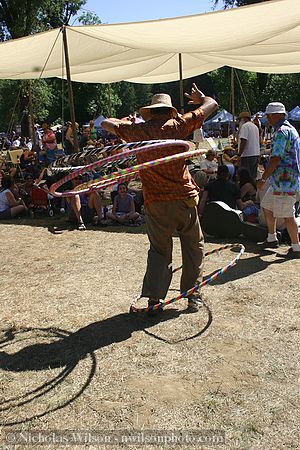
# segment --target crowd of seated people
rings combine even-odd
[[[1,202],[0,219],[17,217],[28,212],[32,206],[31,195],[33,187],[37,186],[46,192],[50,200],[53,199],[48,189],[55,180],[52,173],[48,173],[47,167],[61,152],[68,153],[74,151],[74,142],[73,129],[69,121],[64,128],[54,130],[46,123],[42,124],[42,129],[36,127],[36,145],[35,149],[31,140],[20,136],[15,133],[10,136],[2,136],[2,150],[23,149],[18,166],[10,164],[8,160],[2,155],[0,159]],[[195,165],[190,161],[189,167],[192,175],[200,188],[202,195],[199,207],[199,215],[203,214],[205,210],[205,204],[210,201],[219,200],[223,201],[229,206],[243,211],[245,220],[257,223],[265,224],[263,212],[259,207],[263,192],[257,192],[256,185],[256,180],[251,179],[249,172],[245,169],[238,168],[238,156],[234,146],[227,146],[218,154],[213,150],[208,150],[204,158]],[[89,222],[101,226],[111,224],[120,224],[139,225],[141,221],[141,207],[143,200],[141,192],[134,192],[128,189],[126,184],[121,182],[111,194],[112,205],[104,215],[100,194],[96,191],[86,195],[78,195],[71,197],[66,201],[56,200],[58,204],[58,211],[67,212],[70,220],[75,223],[79,230],[84,230]],[[110,135],[100,135],[92,120],[88,125],[78,130],[78,142],[81,150],[91,147],[101,148],[118,143],[117,137]],[[58,149],[58,142],[62,143],[62,150]],[[282,226],[279,221],[278,227]]]
[[[41,126],[35,125],[35,146],[30,139],[22,137],[13,132],[9,135],[2,135],[1,141],[0,168],[0,190],[1,204],[0,219],[10,219],[26,215],[33,217],[32,211],[35,207],[33,194],[43,191],[45,200],[45,205],[49,204],[54,205],[54,212],[66,213],[69,221],[75,224],[78,230],[85,230],[87,223],[102,226],[114,223],[121,223],[127,225],[140,224],[140,211],[143,200],[141,192],[126,191],[124,199],[122,187],[117,187],[118,198],[108,208],[116,214],[117,219],[105,217],[103,211],[107,209],[103,207],[101,196],[97,190],[87,194],[71,196],[67,199],[54,197],[49,190],[50,186],[61,177],[51,170],[51,164],[58,156],[65,155],[74,150],[74,138],[71,123],[67,122],[64,128],[55,127],[51,128],[46,122]],[[105,146],[115,145],[120,143],[116,136],[109,134],[102,134],[94,127],[94,122],[90,120],[89,124],[78,130],[78,143],[81,151],[96,147],[101,149]],[[18,150],[17,164],[12,162],[9,152]],[[126,206],[129,197],[133,200],[134,207],[127,211]],[[74,181],[72,187],[85,181],[80,178]],[[99,174],[93,170],[89,176],[97,178]],[[65,176],[66,172],[60,175]]]

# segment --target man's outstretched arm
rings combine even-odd
[[[189,100],[188,104],[192,104],[201,106],[202,111],[204,115],[204,120],[209,116],[217,109],[218,105],[218,103],[211,97],[205,96],[204,93],[200,91],[195,83],[193,83],[190,95],[189,93],[185,93],[185,95]]]
[[[114,118],[108,118],[110,119],[106,119],[101,123],[101,127],[105,129],[107,131],[111,133],[114,133],[115,131],[115,125],[120,123],[125,124],[123,123],[130,125],[133,123],[129,121],[126,121]]]

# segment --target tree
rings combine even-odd
[[[235,7],[246,6],[248,5],[260,3],[266,1],[270,1],[268,0],[214,0],[214,5],[215,7],[222,1],[224,5],[224,9]]]
[[[86,11],[78,17],[78,22],[79,22],[83,25],[94,25],[103,23],[101,21],[101,20],[98,15],[91,11]]]
[[[72,17],[74,17],[80,9],[86,2],[86,0],[26,0],[22,1],[18,0],[0,0],[0,38],[2,41],[12,38],[18,38],[32,34],[36,32],[59,27],[63,25],[68,25]]]

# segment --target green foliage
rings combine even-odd
[[[54,28],[58,28],[64,25],[69,25],[72,17],[74,17],[86,2],[86,0],[74,0],[70,1],[62,0],[43,0],[43,5],[40,11],[40,20],[44,25],[46,29]]]
[[[101,20],[98,15],[91,11],[86,11],[78,17],[78,22],[82,24],[83,25],[92,25],[101,24]]]
[[[137,110],[142,106],[149,104],[153,93],[165,92],[171,95],[174,106],[180,111],[180,90],[179,81],[152,85],[122,82],[111,84],[73,83],[76,120],[81,124],[101,114],[105,116],[125,117]],[[20,0],[0,0],[0,40],[20,37],[68,23],[77,16],[78,22],[84,25],[100,24],[101,20],[95,13],[81,9],[87,0],[30,0],[21,2]],[[253,113],[264,108],[269,101],[282,101],[289,110],[300,103],[300,74],[290,74],[282,75],[253,73],[234,69],[235,105],[235,112],[248,109]],[[69,111],[67,85],[66,81],[57,79],[31,81],[32,100],[35,122],[59,123],[70,119]],[[27,122],[29,81],[0,80],[0,130],[6,129],[12,124]],[[184,91],[189,92],[194,81],[206,95],[215,96],[221,107],[231,111],[231,68],[223,67],[211,73],[184,80]],[[215,5],[220,4],[227,8],[257,3],[265,0],[215,0]],[[185,99],[185,111],[192,109]]]
[[[4,130],[10,127],[14,128],[16,124],[22,122],[24,118],[28,113],[28,107],[29,85],[31,84],[32,99],[35,122],[44,122],[48,117],[50,108],[52,104],[54,96],[54,93],[46,80],[34,80],[30,81],[26,80],[0,80],[0,129]]]
[[[275,74],[269,75],[268,80],[266,87],[262,93],[261,102],[262,107],[265,107],[268,102],[273,101],[279,101],[285,104],[286,108],[289,110],[300,104],[300,74],[298,73],[296,74]]]
[[[248,5],[260,3],[269,0],[214,0],[214,6],[218,6],[220,3],[221,1],[224,5],[224,9],[235,7],[246,6]]]
[[[86,0],[74,0],[70,1],[64,0],[30,0],[26,1],[14,0],[0,0],[0,39],[4,40],[12,38],[17,38],[29,35],[36,32],[69,24],[71,18],[75,16],[80,9],[86,2]]]

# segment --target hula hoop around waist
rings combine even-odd
[[[150,142],[152,143],[142,142],[145,146],[140,145],[136,148],[132,149],[126,151],[95,162],[75,170],[51,186],[50,191],[54,196],[61,197],[72,196],[89,192],[95,190],[104,189],[108,186],[117,182],[126,181],[134,177],[137,177],[140,170],[148,169],[160,165],[169,163],[173,161],[198,155],[202,152],[200,150],[186,151],[145,162],[128,168],[122,169],[99,178],[82,184],[71,190],[64,192],[57,192],[57,189],[69,181],[85,173],[90,172],[95,168],[103,166],[108,163],[122,159],[125,157],[136,154],[138,152],[156,149],[160,149],[169,146],[183,147],[189,150],[189,145],[186,141],[178,140],[165,140],[167,141]]]

